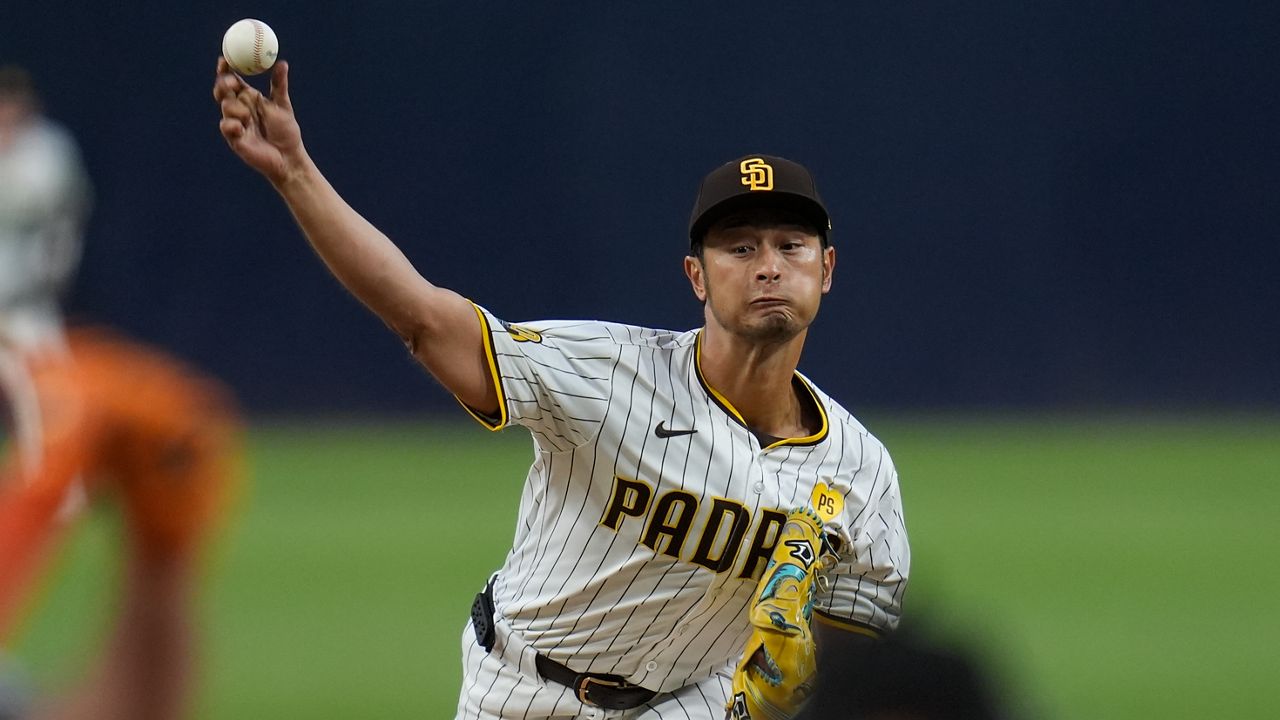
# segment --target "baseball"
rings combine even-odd
[[[244,75],[255,75],[263,72],[273,66],[278,54],[278,40],[273,30],[265,23],[259,20],[245,18],[231,25],[224,35],[222,46],[222,55],[234,70]]]

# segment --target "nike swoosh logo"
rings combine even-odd
[[[667,429],[665,426],[665,421],[660,421],[654,429],[654,433],[658,438],[667,439],[672,437],[695,434],[697,429],[677,430]]]

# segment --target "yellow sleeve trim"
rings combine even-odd
[[[495,389],[499,404],[497,418],[486,417],[455,397],[463,408],[480,424],[491,431],[498,431],[505,427],[509,421],[506,399],[502,384],[492,340],[491,330],[488,321],[480,307],[472,303],[479,319],[484,351],[492,382]]]
[[[815,610],[814,617],[825,625],[845,631],[863,635],[873,638],[878,639],[882,637],[882,632],[877,629],[865,624],[850,620],[834,617],[820,611]]]

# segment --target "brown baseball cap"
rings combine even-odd
[[[829,215],[819,195],[811,173],[800,164],[777,156],[754,154],[731,161],[711,171],[702,181],[691,216],[689,232],[691,244],[700,242],[709,228],[717,221],[736,211],[759,207],[782,209],[797,213],[815,228],[826,243],[831,227]]]

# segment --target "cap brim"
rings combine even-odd
[[[707,232],[715,223],[736,212],[754,208],[777,209],[795,213],[813,227],[823,239],[827,238],[830,227],[829,216],[823,207],[812,199],[801,195],[776,191],[741,194],[732,196],[721,201],[704,210],[690,229],[690,242],[700,242]]]

